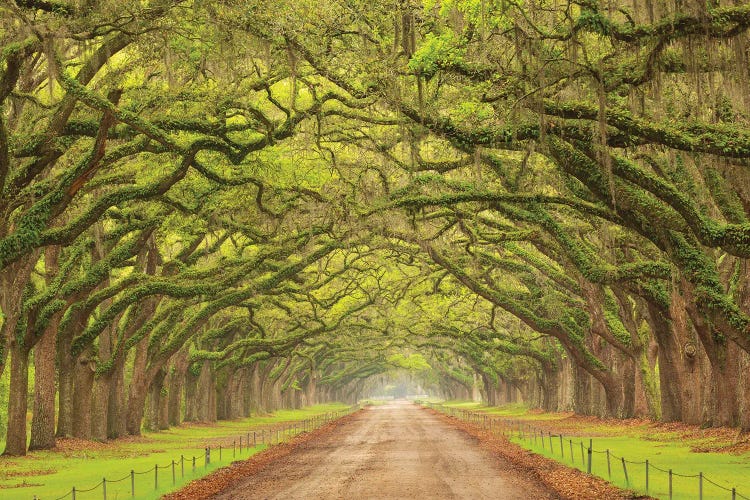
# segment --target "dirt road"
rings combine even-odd
[[[543,499],[556,497],[529,479],[522,477],[510,467],[477,446],[470,436],[447,425],[431,413],[407,402],[397,402],[387,405],[368,408],[330,434],[307,443],[297,451],[241,482],[215,499],[323,499],[406,498],[413,499],[438,498]]]

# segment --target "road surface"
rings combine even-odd
[[[419,500],[427,498],[444,499],[462,498],[511,499],[537,500],[557,498],[532,480],[521,476],[511,467],[478,446],[473,438],[447,424],[430,412],[408,402],[396,402],[381,406],[369,407],[325,436],[307,442],[299,449],[250,477],[239,481],[215,499],[406,499]]]

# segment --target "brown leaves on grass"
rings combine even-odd
[[[29,487],[35,487],[44,486],[44,484],[40,483],[29,483],[25,481],[21,483],[20,483],[4,485],[0,485],[0,490],[3,489],[26,488]]]
[[[691,446],[691,452],[717,452],[739,454],[750,452],[750,433],[744,432],[735,428],[723,427],[703,428],[678,422],[660,423],[651,425],[652,433],[674,433],[677,439]]]
[[[55,469],[30,469],[26,470],[12,471],[6,470],[0,470],[0,480],[4,480],[16,477],[27,477],[47,475],[56,473],[58,471]]]
[[[63,453],[75,453],[91,451],[99,451],[116,450],[121,444],[131,442],[139,442],[146,441],[146,438],[139,436],[127,436],[104,442],[95,441],[73,438],[58,438],[56,441],[55,451]]]

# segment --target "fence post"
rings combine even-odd
[[[135,475],[134,470],[131,469],[131,496],[134,497],[135,497],[135,486],[134,488],[135,482]]]
[[[607,463],[608,475],[610,482],[611,480],[611,469],[610,456],[610,452],[608,448],[606,451]]]
[[[248,453],[250,450],[249,451],[250,445],[250,434],[248,431],[246,438],[246,446],[248,449]]]
[[[621,459],[621,460],[627,486],[629,487],[629,480],[626,466],[626,462],[623,456]]]
[[[76,498],[76,490],[75,486],[73,486],[71,492],[72,495],[72,499],[75,500]]]
[[[237,457],[236,456],[236,440],[233,440],[233,458]],[[241,454],[241,449],[240,452]]]
[[[107,500],[106,480],[106,478],[105,476],[102,480],[103,494],[103,499],[106,500]]]
[[[173,460],[171,461],[172,473],[173,485],[177,484],[176,483],[175,465],[175,461]]]
[[[253,431],[253,447],[256,447],[256,431]]]
[[[241,455],[242,453],[242,436],[240,436],[239,439],[239,451]]]
[[[703,498],[703,476],[702,472],[699,472],[699,500],[702,500]]]
[[[645,487],[646,493],[647,495],[649,491],[649,461],[647,458],[645,461],[646,472],[645,479],[646,489]]]
[[[673,490],[672,486],[673,484],[673,476],[672,469],[669,469],[668,475],[669,479],[668,478],[669,486],[669,499],[672,500]]]
[[[181,454],[181,475],[184,479],[184,455]]]
[[[158,488],[158,467],[159,469],[158,462],[155,466],[154,470],[155,472],[154,481],[154,487],[156,491]]]
[[[559,437],[560,437],[561,454],[561,458],[564,459],[564,449],[563,436],[561,433]]]
[[[588,450],[588,458],[587,473],[591,475],[592,465],[592,456],[593,452],[592,445],[592,439],[590,439]]]
[[[196,464],[196,458],[194,455],[192,458],[192,469],[193,473],[195,472]]]
[[[732,500],[736,500],[736,489],[734,486],[731,491],[732,493]]]
[[[571,460],[573,465],[575,465],[575,460],[574,456],[572,439],[570,439],[569,441]]]
[[[222,447],[220,443],[219,445],[219,460],[221,463],[222,459]]]
[[[208,467],[206,466],[210,464],[210,447],[207,447],[205,450],[204,463],[204,467]]]

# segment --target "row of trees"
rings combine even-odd
[[[135,4],[15,0],[1,8],[3,41],[0,95],[0,303],[3,348],[0,369],[11,372],[5,454],[25,454],[30,364],[34,370],[30,448],[49,448],[59,436],[105,439],[178,424],[183,420],[226,418],[327,399],[356,399],[384,371],[409,370],[423,386],[450,396],[468,396],[477,385],[489,403],[522,397],[549,410],[574,407],[580,413],[750,427],[750,294],[748,274],[750,204],[747,51],[748,5],[651,0],[631,3],[550,0],[529,5],[490,0],[362,2],[358,0],[275,2],[157,0]],[[426,363],[407,362],[418,351]]]

